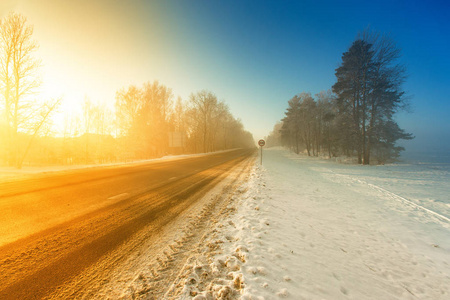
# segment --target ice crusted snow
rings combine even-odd
[[[189,276],[186,280],[181,299],[276,299],[280,298],[297,299],[450,299],[450,205],[449,170],[445,168],[428,168],[423,166],[403,164],[374,167],[337,164],[330,161],[295,155],[283,150],[268,150],[264,154],[264,166],[255,165],[247,181],[236,191],[234,205],[228,208],[232,211],[213,228],[204,244],[205,248],[195,259]]]

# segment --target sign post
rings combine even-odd
[[[261,156],[260,164],[262,165],[263,150],[263,146],[265,146],[265,141],[264,139],[260,139],[258,142],[258,146],[259,144],[261,151],[261,153],[260,158]]]

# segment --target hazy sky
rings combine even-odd
[[[450,6],[447,1],[384,0],[380,1],[216,1],[212,0],[146,1],[87,1],[51,0],[27,1],[0,0],[0,17],[11,11],[22,12],[35,27],[35,37],[41,45],[37,56],[43,59],[42,77],[44,81],[43,92],[48,96],[64,95],[64,109],[77,110],[86,95],[93,100],[114,104],[116,91],[131,84],[141,85],[147,81],[158,80],[172,89],[175,95],[187,99],[190,93],[205,89],[212,91],[229,105],[233,115],[242,119],[244,126],[258,139],[268,134],[275,123],[283,117],[289,99],[297,93],[308,91],[314,94],[332,87],[335,81],[334,73],[340,62],[342,53],[348,49],[358,32],[369,26],[374,30],[389,33],[403,51],[401,62],[407,65],[409,77],[404,87],[411,97],[412,113],[397,116],[401,126],[418,137],[405,145],[417,148],[431,142],[434,148],[443,147],[450,148],[450,126],[447,120],[450,112]]]

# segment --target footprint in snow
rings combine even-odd
[[[344,295],[348,295],[348,290],[344,287],[341,286],[340,290]]]
[[[278,293],[277,291],[277,296],[281,298],[285,298],[289,296],[289,294],[288,290],[284,288],[285,289],[281,289]]]
[[[332,274],[335,279],[339,281],[341,280],[341,277],[337,274],[333,272]]]

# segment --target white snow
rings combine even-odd
[[[397,164],[382,166],[369,166],[345,165],[327,160],[296,155],[280,149],[266,149],[264,155],[263,166],[255,165],[249,180],[242,184],[235,203],[237,210],[217,224],[206,243],[210,251],[199,251],[203,257],[198,257],[183,290],[182,299],[275,299],[279,298],[300,299],[450,299],[450,194],[448,166],[431,168],[427,165]],[[212,274],[214,278],[203,278],[201,274]]]

